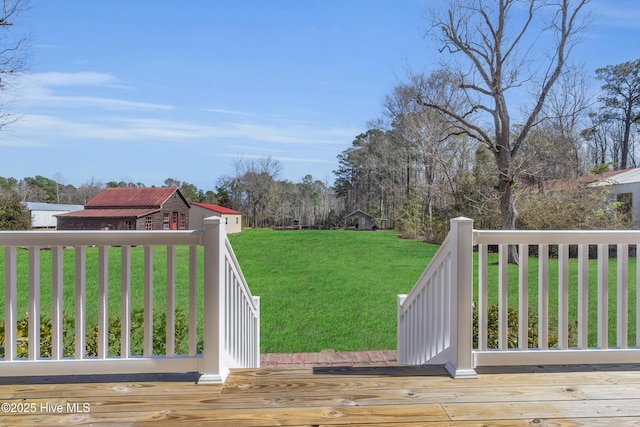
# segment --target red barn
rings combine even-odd
[[[160,188],[108,188],[104,190],[86,204],[83,210],[57,215],[57,230],[184,230],[189,229],[189,215],[190,205],[178,188],[168,187]]]

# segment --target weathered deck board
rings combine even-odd
[[[468,421],[483,419],[515,419],[556,418],[565,417],[569,418],[620,417],[637,417],[640,422],[640,398],[634,399],[593,400],[583,401],[550,401],[543,402],[539,401],[508,403],[484,403],[446,404],[442,405],[453,421],[461,420]]]
[[[449,425],[472,426],[586,426],[601,425],[640,426],[640,365],[590,366],[515,368],[483,370],[477,379],[453,380],[439,367],[276,369],[234,370],[224,386],[196,385],[194,376],[160,376],[25,378],[0,381],[0,404],[27,405],[37,409],[30,414],[0,412],[0,425],[104,425],[199,424],[217,426],[338,426],[357,425],[361,427],[382,426],[442,426]],[[66,403],[89,404],[90,412],[69,413]],[[59,405],[63,408],[60,414],[51,412]]]

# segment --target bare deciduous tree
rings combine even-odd
[[[447,104],[453,109],[462,104],[460,97],[463,93],[446,82],[451,78],[447,71],[440,70],[429,75],[412,75],[408,84],[400,85],[394,89],[393,93],[385,98],[385,112],[391,121],[392,135],[401,153],[405,153],[409,158],[409,166],[413,172],[407,175],[412,180],[411,187],[415,187],[424,207],[427,237],[429,239],[436,209],[452,203],[449,199],[457,194],[456,181],[465,172],[464,149],[474,149],[464,145],[460,138],[454,138],[448,130],[450,125],[440,112],[434,109],[425,109],[416,102],[417,99],[426,99],[439,100],[437,104]]]
[[[417,101],[425,107],[437,110],[450,121],[452,133],[465,134],[483,143],[493,155],[498,171],[498,190],[500,197],[500,207],[503,229],[514,229],[516,218],[513,189],[517,177],[514,162],[530,132],[538,122],[540,113],[552,88],[565,68],[569,54],[586,24],[586,20],[581,19],[583,9],[590,0],[450,0],[446,13],[432,12],[433,22],[432,31],[441,45],[441,51],[452,56],[445,66],[454,78],[452,83],[464,91],[467,109],[461,111],[427,98],[421,98]],[[518,127],[512,123],[515,105],[521,106]],[[528,107],[517,101],[525,97],[525,88],[529,91],[525,98],[533,101]],[[510,252],[510,261],[517,261],[515,250]],[[539,46],[549,46],[546,50]]]
[[[235,176],[227,179],[234,195],[234,207],[244,210],[247,214],[247,223],[255,227],[259,227],[264,225],[261,221],[261,217],[265,211],[269,190],[275,179],[281,173],[281,165],[279,161],[268,156],[260,159],[240,159],[234,163]]]
[[[520,172],[523,178],[530,183],[542,188],[545,181],[557,179],[573,179],[583,174],[586,170],[585,159],[586,151],[583,147],[583,137],[580,132],[589,125],[588,109],[592,106],[589,100],[595,97],[589,92],[585,75],[577,68],[568,70],[561,77],[556,85],[550,92],[548,100],[541,113],[542,122],[528,136],[522,150],[522,160]]]
[[[0,130],[4,127],[15,120],[15,116],[11,113],[11,104],[13,103],[15,94],[12,92],[17,78],[25,71],[29,45],[29,37],[17,27],[18,18],[29,7],[29,0],[2,0],[0,3],[1,10],[0,11]]]

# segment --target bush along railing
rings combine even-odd
[[[133,309],[130,316],[131,334],[130,355],[142,354],[142,346],[144,309]],[[177,310],[175,320],[175,342],[176,354],[188,354],[188,337],[189,337],[187,313],[183,310]],[[166,313],[156,313],[154,317],[153,354],[166,354]],[[109,317],[108,332],[109,356],[121,356],[121,348],[122,324],[120,316]],[[71,315],[64,315],[63,322],[63,357],[73,357],[75,353],[75,318]],[[40,325],[40,356],[44,358],[50,358],[52,353],[52,323],[50,318],[41,316]],[[17,328],[17,358],[28,358],[28,341],[29,320],[28,315],[18,320]],[[85,328],[86,335],[84,356],[89,357],[97,357],[98,353],[97,346],[99,333],[97,324],[88,324]],[[4,322],[0,322],[0,359],[4,358],[5,347],[4,334],[5,329]],[[198,342],[196,351],[201,355],[203,345],[201,336]]]
[[[203,231],[118,231],[0,232],[0,244],[3,248],[4,305],[1,320],[3,353],[0,362],[1,376],[200,372],[199,383],[222,383],[232,367],[259,367],[259,298],[252,296],[229,243],[220,218],[205,218]],[[51,262],[51,269],[42,267],[44,262]],[[22,302],[27,299],[26,315]]]
[[[615,363],[636,363],[640,358],[640,300],[637,296],[640,289],[640,263],[629,257],[630,249],[635,250],[640,243],[640,231],[495,231],[473,230],[471,219],[459,218],[451,221],[451,230],[446,241],[409,294],[398,298],[398,359],[401,364],[446,364],[454,377],[473,377],[476,366],[559,364]],[[508,263],[508,252],[511,245],[517,248],[519,259],[518,265]],[[472,260],[477,247],[477,264]]]

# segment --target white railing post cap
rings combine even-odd
[[[457,217],[450,220],[450,222],[471,222],[475,221],[473,219],[461,216],[459,217]]]
[[[205,224],[208,223],[214,224],[217,223],[219,224],[222,223],[222,217],[218,216],[209,216],[211,217],[204,218],[203,221]]]

